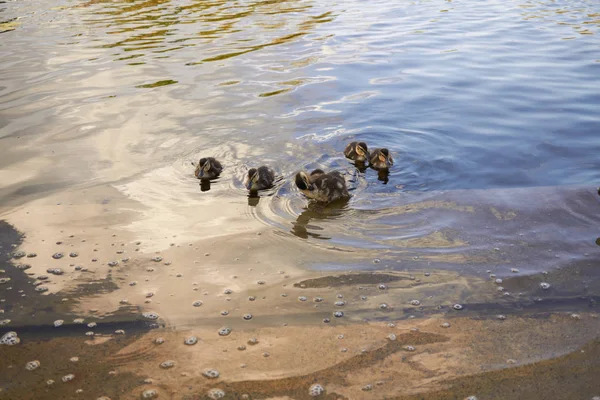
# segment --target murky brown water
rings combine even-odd
[[[598,177],[597,57],[598,10],[595,2],[373,2],[257,1],[48,1],[0,2],[0,271],[0,336],[20,339],[17,345],[0,344],[0,399],[151,399],[216,399],[222,391],[227,399],[306,399],[324,389],[317,399],[590,399],[600,395],[600,323],[597,306],[600,296],[600,197],[591,182]],[[341,169],[351,189],[352,199],[338,208],[308,204],[289,180],[298,170],[316,167]],[[341,156],[344,144],[355,137],[390,147],[398,163],[384,182],[374,171],[359,172]],[[276,186],[257,197],[248,197],[241,181],[248,168],[265,162],[278,172]],[[226,167],[209,188],[195,180],[191,163],[206,155],[216,156]]]

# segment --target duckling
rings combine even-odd
[[[329,203],[341,199],[348,199],[350,196],[347,189],[345,179],[338,170],[327,173],[320,169],[316,169],[309,175],[304,171],[300,171],[295,178],[296,185],[304,195],[311,199],[324,203]]]
[[[275,175],[274,171],[266,166],[261,166],[257,169],[252,167],[248,172],[247,177],[245,183],[246,188],[250,191],[254,192],[272,187],[275,179]]]
[[[348,158],[358,162],[366,162],[369,160],[370,156],[366,143],[362,142],[350,142],[346,147],[344,151],[344,155]]]
[[[196,165],[195,176],[199,179],[204,180],[209,179],[213,179],[219,176],[223,169],[221,163],[212,157],[207,157],[205,158],[201,158],[197,166]]]
[[[393,164],[393,159],[388,149],[384,148],[379,149],[374,149],[371,153],[370,159],[369,161],[372,168],[379,170],[386,170],[390,168]]]

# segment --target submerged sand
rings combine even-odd
[[[166,198],[153,189],[142,190],[147,179],[165,179],[158,173],[124,185],[90,187],[41,197],[18,207],[5,207],[1,217],[25,234],[15,251],[35,252],[38,256],[11,260],[14,265],[27,262],[29,280],[14,282],[15,288],[33,283],[50,268],[62,268],[66,273],[42,281],[49,291],[28,295],[63,300],[62,308],[54,308],[55,318],[83,319],[114,330],[99,329],[92,338],[72,324],[64,329],[48,327],[36,334],[36,324],[52,324],[52,310],[28,320],[15,306],[3,312],[11,329],[24,332],[22,344],[13,347],[1,346],[3,376],[16,384],[3,387],[6,398],[76,398],[78,388],[88,396],[135,399],[151,387],[163,398],[182,399],[206,398],[209,389],[221,388],[228,398],[309,398],[309,386],[319,383],[326,389],[323,398],[426,399],[466,398],[471,395],[481,398],[590,398],[600,390],[597,382],[600,321],[594,307],[598,284],[586,264],[567,266],[587,282],[585,299],[570,276],[551,270],[549,275],[519,275],[504,277],[503,292],[484,269],[489,267],[501,273],[488,256],[462,251],[462,259],[451,253],[440,265],[420,262],[411,254],[311,243],[248,217],[246,199],[222,195],[200,197],[185,185],[192,182],[184,178]],[[158,314],[157,326],[119,334],[114,332],[128,320],[140,320],[146,311]],[[441,268],[448,263],[476,262],[478,256],[482,263],[476,274]],[[431,248],[447,249],[447,234],[431,233],[424,242]],[[30,374],[21,374],[24,363],[38,358],[43,366]],[[510,221],[520,216],[492,210],[493,218]],[[65,386],[59,378],[70,370],[78,380]],[[429,199],[410,207],[409,212],[433,207]],[[537,285],[549,279],[557,291],[545,292]],[[220,377],[212,380],[202,374],[206,369],[218,369]],[[174,360],[174,367],[164,370],[159,363]],[[198,338],[194,346],[183,343],[190,335]],[[224,326],[232,330],[226,337],[218,333]],[[60,383],[48,386],[48,378]],[[63,258],[51,257],[61,251]],[[76,355],[80,362],[68,361]],[[458,247],[469,247],[465,240]]]

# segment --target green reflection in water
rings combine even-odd
[[[149,84],[137,85],[136,88],[153,88],[157,87],[170,85],[173,84],[178,83],[178,81],[174,80],[162,80]]]

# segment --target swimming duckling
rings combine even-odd
[[[370,157],[367,145],[363,142],[350,142],[346,147],[344,151],[344,155],[348,158],[358,162],[363,162],[363,163],[368,161]]]
[[[219,176],[223,169],[221,163],[212,157],[207,157],[205,158],[201,158],[197,166],[196,165],[195,176],[199,179],[205,180],[208,179],[213,179]]]
[[[296,174],[295,181],[296,185],[304,195],[311,199],[315,200],[319,202],[328,203],[341,199],[348,199],[350,196],[347,189],[345,179],[338,170],[327,173],[320,169],[315,169],[309,176],[304,170]]]
[[[275,179],[275,175],[274,171],[266,166],[261,166],[257,169],[252,167],[248,172],[247,177],[245,183],[246,188],[250,191],[254,192],[260,190],[267,189],[273,186],[273,183]]]
[[[371,153],[370,159],[369,161],[372,168],[379,170],[385,170],[390,168],[393,164],[393,159],[389,151],[385,147],[380,149],[374,149]]]

